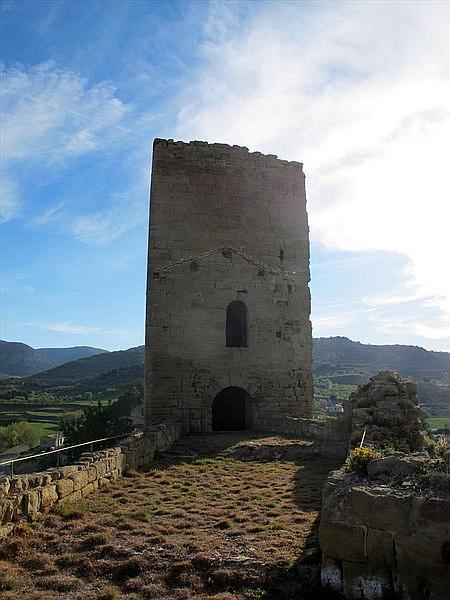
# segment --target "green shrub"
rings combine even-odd
[[[363,474],[367,474],[367,464],[372,460],[377,459],[382,457],[382,453],[378,451],[368,448],[357,448],[353,449],[347,459],[346,464],[346,472],[354,472]]]

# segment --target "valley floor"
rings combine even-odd
[[[61,507],[38,523],[18,527],[17,534],[0,544],[0,595],[3,600],[53,600],[82,598],[88,600],[144,600],[148,599],[183,600],[282,600],[307,598],[305,583],[315,573],[319,558],[317,548],[318,521],[323,483],[329,471],[339,466],[340,460],[323,453],[313,442],[275,437],[254,436],[249,433],[225,433],[205,436],[191,436],[180,441],[146,471],[130,474],[81,502]]]

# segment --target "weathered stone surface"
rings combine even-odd
[[[96,480],[98,476],[97,471],[95,466],[90,466],[87,470],[88,481],[91,483],[92,482]]]
[[[368,475],[371,477],[376,477],[380,475],[399,476],[404,477],[423,472],[431,457],[426,453],[419,453],[407,454],[398,452],[369,462],[367,468]]]
[[[38,474],[28,475],[29,487],[30,488],[34,488],[42,486],[43,483],[43,479],[42,475]]]
[[[342,522],[333,521],[327,523],[327,527],[320,527],[320,545],[323,553],[328,556],[333,557],[338,557],[341,559],[352,560],[362,562],[365,560],[365,529],[358,525],[352,525]]]
[[[48,484],[48,485],[41,487],[41,511],[45,512],[51,508],[58,500],[58,495],[56,489],[56,485],[52,484],[52,485]]]
[[[21,492],[27,489],[28,489],[28,478],[25,476],[13,476],[9,481],[10,484],[9,493],[16,493]]]
[[[370,480],[338,469],[330,475],[323,492],[323,506],[320,525],[320,545],[323,553],[322,568],[322,582],[332,591],[341,593],[346,600],[380,600],[391,597],[412,600],[423,600],[429,598],[435,600],[447,600],[450,586],[450,496],[418,496],[416,492],[403,492],[401,487],[381,486]]]
[[[0,479],[0,499],[1,499],[7,496],[9,492],[10,488],[10,479],[7,477],[3,477],[1,478]]]
[[[365,432],[365,444],[372,444],[376,447],[384,447],[407,452],[418,450],[422,448],[424,438],[423,434],[424,426],[421,419],[421,413],[418,403],[416,383],[402,380],[397,373],[382,372],[371,378],[369,383],[361,386],[350,397],[352,409],[352,437],[354,444],[357,444]]]
[[[85,487],[80,490],[83,498],[87,496],[93,492],[94,490],[94,486],[92,482],[90,483],[88,483]]]
[[[387,529],[392,531],[405,530],[409,529],[411,522],[410,518],[413,499],[411,495],[396,493],[388,489],[360,486],[355,486],[351,488],[350,501],[350,511],[354,521],[372,527]]]
[[[64,498],[64,503],[70,503],[75,502],[81,499],[82,497],[82,495],[81,490],[76,490]]]
[[[87,470],[81,470],[76,472],[69,475],[68,479],[72,480],[74,485],[74,491],[79,490],[85,487],[89,482],[88,475],[86,471]]]
[[[437,523],[440,528],[444,527],[444,529],[450,539],[450,497],[442,498],[428,498],[418,503],[417,510],[418,508],[418,518],[419,522],[430,522]]]
[[[33,520],[38,514],[41,508],[41,490],[31,489],[23,496],[23,511],[24,515]]]
[[[369,563],[382,566],[384,565],[389,569],[394,569],[396,564],[395,542],[394,544],[395,535],[393,532],[383,529],[367,527],[367,531],[365,549],[366,547],[366,556]]]
[[[282,414],[298,417],[312,417],[312,344],[310,319],[309,270],[309,248],[304,175],[300,165],[258,155],[245,153],[239,148],[193,143],[176,143],[166,140],[155,140],[153,153],[151,219],[148,277],[146,384],[146,422],[151,423],[155,418],[169,417],[177,422],[184,431],[210,431],[212,426],[212,405],[215,397],[226,388],[237,387],[248,392],[245,403],[245,427],[260,427],[261,419]],[[244,302],[247,312],[247,345],[232,347],[226,345],[227,307],[234,301]]]
[[[3,501],[0,505],[0,524],[3,525],[13,521],[14,516],[17,512],[17,508],[20,500],[16,497],[12,497]]]
[[[78,472],[79,468],[78,466],[74,465],[66,465],[68,466],[60,467],[60,469],[59,469],[63,477],[67,477],[69,475],[75,472]]]
[[[0,525],[0,540],[6,537],[11,534],[14,528],[14,524],[12,523],[8,523],[4,525]]]
[[[73,492],[74,488],[74,483],[73,479],[65,478],[60,480],[59,480],[56,485],[56,490],[59,498],[61,499],[67,496]]]

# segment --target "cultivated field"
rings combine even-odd
[[[68,506],[63,506],[34,525],[21,527],[16,535],[0,544],[0,594],[3,600],[51,600],[83,598],[89,600],[148,599],[281,600],[307,598],[306,588],[316,572],[318,562],[317,533],[322,486],[328,471],[340,465],[337,459],[321,453],[321,449],[311,442],[273,437],[253,437],[249,434],[215,434],[184,439],[145,472],[132,473],[84,501]]]

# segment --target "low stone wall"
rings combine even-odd
[[[323,419],[312,419],[278,416],[275,416],[261,420],[258,429],[264,432],[268,432],[279,433],[303,438],[330,442],[330,450],[334,450],[341,453],[345,456],[347,452],[350,433],[351,422],[349,416],[337,417],[326,417]]]
[[[387,598],[400,598],[404,600],[448,600],[450,587],[450,496],[428,491],[426,495],[401,486],[394,487],[363,481],[355,475],[339,470],[330,475],[324,488],[320,529],[320,544],[323,556],[321,576],[323,589],[331,593],[333,598],[342,597],[351,600],[381,600]]]
[[[126,467],[137,468],[147,465],[154,457],[156,451],[168,448],[180,435],[179,427],[172,423],[163,423],[151,428],[144,436],[127,438],[120,446],[104,450],[83,453],[78,461],[71,465],[50,469],[45,472],[21,475],[0,477],[0,538],[10,533],[16,523],[23,519],[32,520],[36,519],[40,513],[46,512],[59,502],[63,501],[68,502],[75,501],[85,497],[100,487],[108,484],[112,480],[120,476]]]

